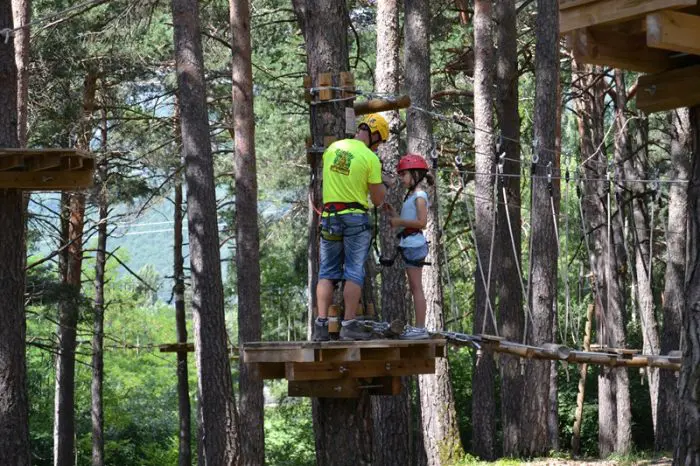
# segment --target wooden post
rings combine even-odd
[[[337,340],[339,336],[340,328],[339,316],[340,312],[339,306],[333,303],[328,310],[328,325],[329,335],[332,340]]]
[[[572,437],[572,450],[574,455],[580,454],[580,435],[582,419],[585,391],[585,384],[588,364],[584,363],[580,365],[579,371],[580,377],[578,386],[577,403],[575,414],[575,418]],[[590,343],[592,320],[594,309],[594,305],[589,303],[586,316],[585,333],[583,343],[584,351],[590,351]]]

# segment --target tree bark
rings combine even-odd
[[[410,391],[410,378],[404,377],[402,381],[402,389],[400,395],[389,397],[372,397],[373,423],[375,436],[373,464],[377,466],[386,465],[411,464],[410,429],[411,410]],[[399,11],[398,0],[378,0],[377,5],[377,62],[375,76],[377,92],[396,96],[399,92]],[[381,315],[383,320],[390,322],[395,319],[408,320],[405,295],[406,285],[405,273],[401,261],[396,261],[391,267],[385,266],[381,268]],[[400,122],[398,110],[383,114],[387,117],[392,132],[388,141],[380,146],[379,153],[384,173],[395,173],[399,155],[399,139],[395,134]],[[385,256],[393,254],[398,243],[390,225],[386,221],[381,224],[380,234],[381,250]],[[397,182],[387,190],[385,202],[391,204],[399,212],[401,204],[401,188]]]
[[[72,466],[75,461],[75,357],[77,329],[79,314],[78,300],[81,290],[81,282],[83,251],[83,235],[85,216],[85,192],[62,192],[62,242],[69,246],[60,254],[62,281],[66,286],[68,296],[59,303],[59,311],[57,333],[57,344],[58,352],[56,360],[54,437],[54,466]],[[84,81],[83,98],[83,109],[77,137],[76,147],[83,150],[89,150],[93,130],[91,120],[95,105],[95,98],[98,74],[89,71]]]
[[[405,0],[405,29],[404,33],[405,47],[404,57],[405,83],[413,106],[407,110],[407,151],[420,154],[429,159],[427,164],[432,165],[431,157],[434,153],[431,118],[425,111],[431,109],[430,60],[430,3],[426,0]],[[459,435],[453,394],[449,373],[449,361],[445,358],[437,358],[435,375],[419,376],[419,389],[424,442],[428,466],[449,464],[464,454]],[[429,329],[444,329],[443,292],[440,280],[440,247],[441,241],[439,227],[437,185],[429,189],[430,206],[425,234],[431,246],[427,261],[433,264],[423,270],[423,287],[427,302],[426,325]]]
[[[17,70],[17,120],[18,139],[19,147],[27,147],[27,130],[28,96],[29,80],[28,67],[30,56],[30,29],[28,25],[31,20],[31,0],[12,0],[12,6],[14,22],[14,27],[26,26],[14,32],[15,59]]]
[[[203,453],[201,460],[208,465],[237,465],[240,461],[237,413],[233,394],[224,311],[223,288],[221,276],[214,177],[206,100],[198,4],[197,0],[172,0],[178,93],[181,115],[182,152],[185,164],[185,177],[187,185],[188,226],[192,285],[192,308],[194,320],[195,357],[197,362],[199,403],[201,407],[199,435]]]
[[[367,465],[372,463],[373,440],[370,397],[366,394],[357,399],[313,398],[312,403],[316,449],[316,461],[319,466],[332,465]],[[317,86],[319,73],[330,73],[335,76],[349,68],[347,33],[348,27],[348,14],[345,2],[341,0],[326,1],[316,0],[293,0],[293,6],[304,37],[307,56],[307,71],[312,80],[312,86]],[[323,146],[324,136],[345,137],[345,107],[353,104],[348,100],[311,106],[311,131],[314,145]],[[311,205],[309,215],[309,260],[310,319],[315,308],[315,291],[318,278],[319,253],[318,216]],[[321,203],[320,163],[313,162],[311,168],[310,195],[312,202]]]
[[[29,439],[27,378],[25,350],[26,326],[24,315],[24,289],[25,281],[24,264],[25,218],[22,191],[1,189],[0,194],[0,245],[0,295],[4,297],[0,301],[0,464],[23,466],[31,464]],[[0,41],[0,108],[5,109],[0,114],[0,147],[12,148],[18,147],[17,126],[17,71],[15,61],[13,40],[5,44]],[[12,12],[10,0],[0,1],[0,29],[13,27]]]
[[[669,184],[668,216],[666,231],[666,265],[662,306],[663,324],[661,334],[661,355],[680,349],[680,338],[682,325],[683,291],[686,268],[686,246],[688,211],[687,188],[685,184],[689,178],[692,144],[689,111],[685,108],[672,111],[671,167],[670,178],[679,182]],[[677,434],[678,406],[678,372],[660,369],[659,398],[657,409],[657,425],[655,439],[655,448],[659,451],[673,451]]]
[[[555,151],[558,121],[559,47],[558,4],[557,0],[540,0],[537,6],[535,64],[536,94],[534,129],[535,150],[532,168],[531,236],[531,285],[530,307],[532,315],[532,325],[525,336],[528,343],[536,346],[553,341],[553,324],[556,317],[558,248],[555,230],[559,207],[559,184],[547,178],[548,174],[559,171],[559,154]],[[523,433],[522,452],[527,456],[545,455],[550,445],[547,424],[550,384],[550,362],[530,360],[526,363],[525,380],[529,389],[523,398],[521,429]]]
[[[248,0],[230,0],[230,19],[232,35],[232,92],[235,154],[235,186],[236,268],[238,304],[239,344],[261,340],[260,273],[260,248],[258,218],[258,194],[255,145],[255,120],[254,116],[250,26],[250,6]],[[245,364],[241,358],[239,369],[239,385],[240,397],[239,406],[241,431],[246,433],[241,439],[242,462],[247,465],[259,465],[264,463],[263,383],[256,365]]]
[[[474,112],[475,134],[474,138],[475,156],[475,219],[474,226],[475,246],[478,257],[475,275],[475,289],[474,334],[495,334],[494,322],[495,316],[495,289],[492,268],[492,255],[494,251],[496,204],[494,197],[496,184],[496,157],[494,151],[494,79],[495,71],[493,33],[493,2],[486,0],[476,0],[474,4]],[[496,455],[495,388],[495,363],[491,352],[479,352],[474,365],[472,399],[472,418],[480,421],[473,424],[472,451],[484,460],[494,460]]]
[[[696,106],[690,109],[690,125],[692,133],[693,155],[692,168],[688,188],[688,250],[685,290],[685,307],[683,317],[682,349],[683,355],[679,384],[679,420],[678,438],[674,458],[674,465],[700,465],[700,401],[697,396],[700,391],[700,154],[700,107]]]
[[[108,205],[108,190],[107,186],[108,174],[108,161],[106,151],[107,146],[108,126],[106,111],[102,109],[101,140],[102,154],[97,167],[97,198],[98,207],[97,244],[95,256],[95,270],[94,287],[95,293],[92,343],[91,417],[92,427],[92,466],[103,466],[105,462],[104,443],[104,409],[103,392],[104,370],[104,319],[105,295],[104,291],[107,241]]]
[[[177,343],[187,343],[188,339],[185,294],[186,289],[183,250],[183,217],[185,213],[183,207],[183,192],[181,164],[177,163],[175,168],[176,172],[174,180],[174,209],[173,265],[174,286],[173,291],[175,311]],[[188,358],[187,352],[177,352],[177,371],[178,413],[179,421],[178,442],[178,466],[188,466],[192,464],[191,438],[191,404],[189,395]],[[174,133],[177,147],[181,147],[182,141],[180,126],[180,105],[176,98],[175,108]],[[179,156],[176,161],[181,161]]]
[[[495,250],[496,280],[498,300],[499,334],[508,340],[522,342],[524,320],[520,271],[521,257],[521,215],[520,211],[521,197],[519,176],[507,176],[520,174],[520,144],[520,123],[518,103],[518,79],[516,9],[514,0],[495,1],[496,42],[498,53],[496,57],[496,109],[502,137],[497,155],[505,153],[503,172],[506,176],[499,180],[496,239],[494,243],[501,246]],[[523,392],[523,381],[518,360],[514,358],[500,358],[502,383],[501,403],[503,438],[503,455],[513,457],[519,455],[521,406],[520,397]],[[503,188],[507,191],[504,197]]]

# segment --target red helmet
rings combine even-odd
[[[421,155],[409,153],[402,157],[399,161],[397,168],[397,172],[401,173],[399,172],[414,169],[429,171],[428,165],[426,161]]]

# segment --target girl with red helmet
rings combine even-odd
[[[427,162],[421,155],[408,153],[400,159],[397,170],[400,181],[407,190],[400,214],[397,214],[391,205],[384,203],[384,208],[390,218],[391,227],[398,229],[398,237],[400,238],[399,249],[403,258],[411,292],[413,296],[416,317],[415,326],[408,326],[399,338],[413,340],[430,338],[425,326],[426,302],[422,285],[422,268],[428,253],[428,245],[422,230],[426,227],[429,204],[428,196],[423,183],[434,185],[434,176],[429,171]]]

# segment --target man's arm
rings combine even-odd
[[[370,198],[374,206],[378,207],[383,204],[385,198],[386,192],[386,188],[383,183],[377,184],[368,184],[369,190]]]

